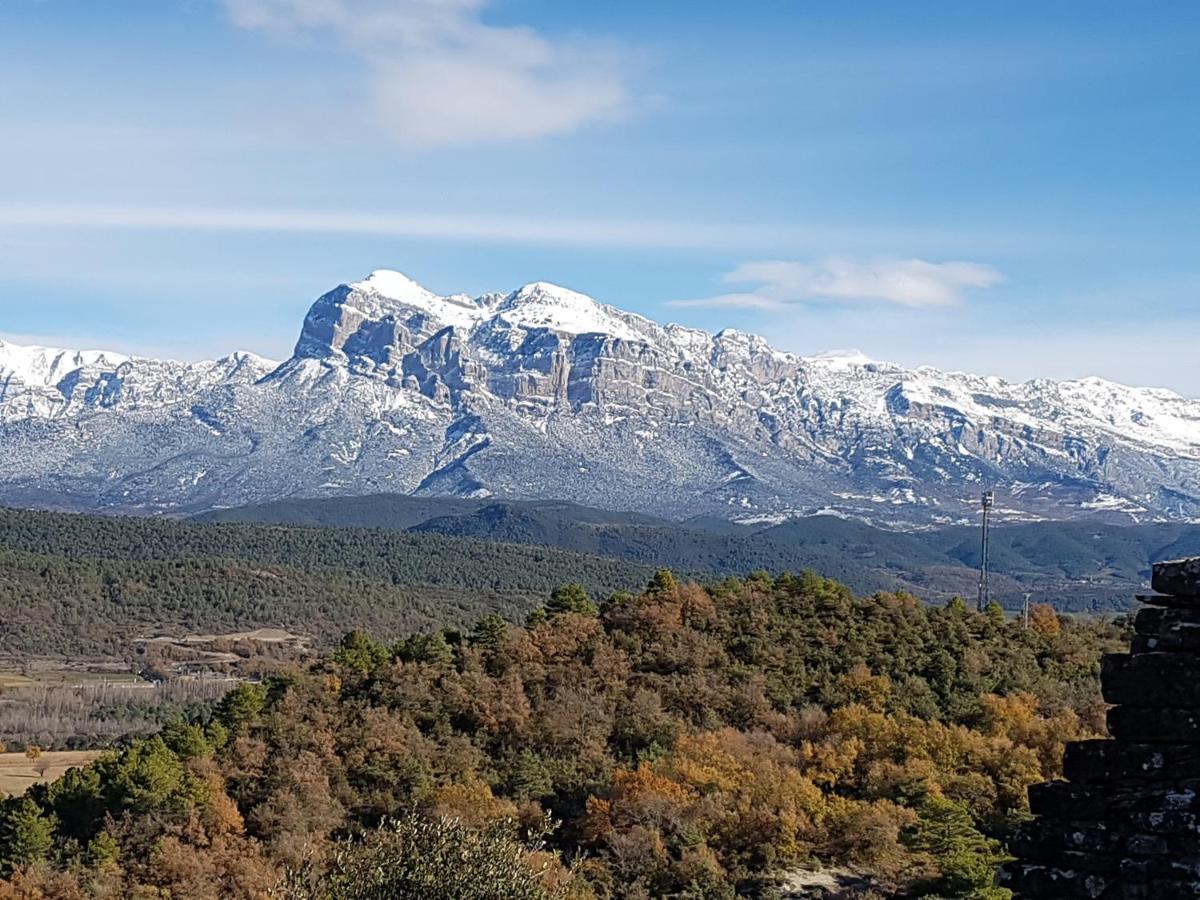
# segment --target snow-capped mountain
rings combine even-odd
[[[281,364],[242,352],[215,361],[187,364],[96,352],[0,345],[0,502],[111,510],[186,511],[297,496],[348,495],[382,491],[573,500],[584,504],[684,517],[701,514],[760,520],[829,511],[901,526],[973,519],[981,488],[995,488],[999,516],[1014,518],[1100,517],[1114,519],[1200,518],[1200,403],[1164,390],[1131,388],[1097,379],[1011,383],[997,378],[900,367],[846,352],[804,358],[775,350],[761,337],[730,330],[714,335],[676,325],[661,325],[555,285],[534,282],[508,294],[439,297],[397,272],[381,271],[320,296],[306,316],[293,356]]]

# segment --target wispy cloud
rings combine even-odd
[[[484,24],[481,16],[489,0],[222,0],[234,25],[287,35],[329,36],[362,61],[377,122],[403,145],[422,147],[483,143],[569,133],[589,124],[617,119],[627,112],[631,102],[620,55],[610,46],[582,39],[551,39],[530,28]]]
[[[156,207],[47,204],[0,204],[0,228],[57,228],[301,233],[437,239],[490,243],[570,246],[692,248],[742,247],[812,239],[825,232],[817,227],[691,223],[668,221],[560,217],[552,215],[501,215],[477,213],[407,212],[383,213],[337,210],[173,206],[169,208]]]
[[[632,249],[713,250],[741,254],[777,252],[800,247],[817,256],[830,246],[852,248],[866,259],[880,247],[936,247],[947,253],[1057,254],[1079,249],[1141,247],[1141,240],[1108,234],[997,230],[988,227],[922,228],[808,221],[754,222],[655,219],[650,217],[610,218],[599,216],[575,217],[537,209],[519,213],[402,210],[387,212],[341,209],[172,205],[156,206],[34,202],[0,204],[0,229],[172,230],[202,232],[297,233],[408,238],[499,245],[559,246]],[[747,298],[741,305],[774,306],[780,302],[766,293],[765,288],[723,296]],[[708,297],[701,305],[736,305]],[[735,272],[725,278],[732,284]]]
[[[825,240],[832,235],[845,242],[872,236],[869,229],[848,229],[821,225],[712,223],[641,219],[572,218],[548,214],[502,215],[479,213],[410,212],[383,213],[342,210],[173,206],[169,208],[156,207],[49,204],[0,204],[0,228],[37,228],[161,230],[301,233],[432,239],[508,245],[528,245],[681,249],[742,249]],[[893,237],[889,231],[878,237]]]
[[[968,290],[992,287],[1004,279],[993,266],[971,262],[953,261],[934,263],[919,259],[879,259],[867,261],[835,257],[816,263],[789,261],[764,261],[745,263],[723,277],[726,283],[738,285],[756,285],[752,290],[722,294],[705,298],[671,301],[674,306],[734,307],[769,310],[778,310],[792,304],[814,301],[839,302],[875,302],[915,308],[945,307],[959,303]]]

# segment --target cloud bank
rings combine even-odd
[[[295,36],[330,37],[364,64],[372,106],[380,126],[403,145],[421,148],[506,141],[569,133],[590,124],[619,119],[631,105],[618,54],[611,49],[582,39],[550,39],[527,27],[488,25],[481,18],[488,0],[222,0],[231,20],[237,27]]]
[[[776,311],[791,304],[815,301],[836,302],[875,302],[914,308],[930,308],[951,306],[961,302],[967,290],[992,287],[1004,279],[994,267],[978,263],[957,261],[934,263],[919,259],[882,259],[863,261],[835,257],[816,263],[789,261],[764,261],[745,263],[723,277],[726,283],[738,285],[758,285],[748,291],[728,293],[701,299],[673,301],[674,306],[735,307]]]

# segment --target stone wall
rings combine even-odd
[[[1141,900],[1171,900],[1200,897],[1200,558],[1155,564],[1152,585],[1157,594],[1137,598],[1144,604],[1135,617],[1131,653],[1105,656],[1101,676],[1104,699],[1114,705],[1107,714],[1110,739],[1068,743],[1064,763],[1064,780],[1033,786],[1028,795],[1035,820],[1020,829],[1010,847],[1018,859],[1006,867],[1002,880],[1020,898],[1137,898]]]

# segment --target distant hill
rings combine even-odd
[[[416,629],[469,625],[491,611],[518,621],[563,582],[581,581],[596,598],[644,586],[655,568],[670,567],[683,576],[711,581],[761,570],[772,572],[812,570],[845,582],[859,594],[901,589],[938,604],[955,595],[975,596],[978,534],[969,528],[900,533],[826,515],[755,527],[693,521],[681,523],[554,502],[521,503],[379,495],[339,500],[297,501],[205,515],[206,521],[137,517],[110,517],[0,509],[0,655],[125,655],[141,636],[282,627],[329,642],[351,627],[364,627],[384,637]],[[1121,611],[1144,583],[1151,560],[1200,553],[1200,526],[1172,524],[1121,527],[1083,523],[1040,523],[996,528],[992,539],[993,596],[1013,610],[1025,592],[1067,611]]]
[[[398,528],[409,532],[547,546],[578,553],[620,559],[650,567],[668,566],[678,571],[718,576],[762,569],[773,571],[811,569],[840,580],[862,593],[883,589],[907,589],[929,600],[975,595],[980,551],[978,529],[964,526],[918,531],[893,531],[834,516],[813,516],[751,527],[705,517],[678,523],[649,516],[592,509],[569,503],[447,499],[381,494],[364,497],[285,501],[206,514],[201,520]],[[1125,609],[1133,592],[1146,584],[1151,561],[1200,552],[1200,525],[1161,523],[1124,526],[1075,521],[1002,525],[993,529],[990,554],[993,597],[1015,609],[1026,591],[1067,611]]]
[[[642,514],[595,509],[564,501],[537,501],[498,504],[491,500],[420,496],[384,493],[353,497],[281,500],[263,504],[211,511],[192,517],[192,521],[214,523],[229,522],[399,529],[408,529],[437,518],[469,515],[497,506],[524,510],[543,519],[594,524],[675,526],[670,520]],[[743,526],[726,523],[736,529]]]

